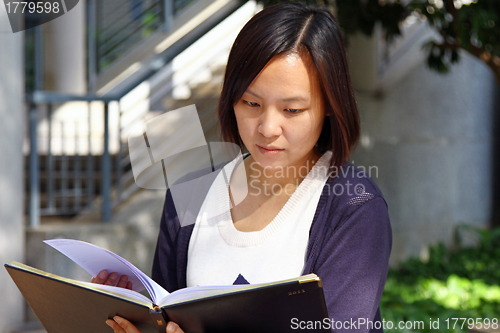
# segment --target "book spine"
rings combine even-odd
[[[162,310],[157,306],[155,306],[154,309],[151,309],[150,312],[151,317],[157,328],[159,333],[165,333],[166,331],[166,327],[167,323],[163,316]]]

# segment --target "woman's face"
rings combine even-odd
[[[235,104],[234,109],[239,133],[244,144],[250,153],[254,161],[259,163],[262,168],[299,167],[318,157],[314,147],[321,133],[325,116],[325,112],[318,80],[308,54],[302,55],[292,53],[274,57],[264,68],[249,86],[239,101]]]

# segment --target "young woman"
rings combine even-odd
[[[348,163],[349,154],[359,138],[359,119],[340,30],[331,13],[326,8],[292,3],[283,3],[263,10],[250,20],[238,35],[230,53],[219,103],[219,117],[223,140],[235,143],[248,150],[243,162],[234,168],[245,168],[249,192],[244,200],[223,214],[211,219],[202,218],[216,206],[229,203],[207,196],[194,225],[180,226],[171,193],[167,192],[153,268],[153,278],[170,292],[189,286],[271,282],[315,272],[322,280],[330,320],[343,323],[335,331],[369,332],[380,317],[379,303],[385,282],[391,245],[391,231],[386,202],[373,180],[359,169]],[[106,322],[117,332],[137,333],[137,329],[125,319],[116,317]],[[94,282],[127,286],[127,278],[103,272]],[[167,327],[167,332],[183,332],[178,325],[172,322]],[[360,320],[373,324],[359,325]]]

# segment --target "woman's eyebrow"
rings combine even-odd
[[[287,98],[283,99],[280,99],[280,101],[285,102],[309,102],[310,100],[310,99],[303,96],[296,96]]]
[[[279,101],[284,102],[309,102],[310,100],[310,98],[304,96],[300,96],[300,95],[298,96],[294,96],[281,99],[279,99]],[[255,97],[259,99],[262,99],[262,97],[257,94],[256,93],[249,90],[248,90],[244,92]]]

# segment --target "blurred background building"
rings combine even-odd
[[[207,141],[219,141],[215,111],[229,49],[240,28],[262,6],[252,1],[217,0],[80,0],[76,6],[57,19],[35,26],[44,16],[25,15],[25,32],[12,33],[5,7],[0,6],[0,111],[2,118],[0,125],[0,257],[4,263],[16,260],[53,273],[73,278],[88,279],[87,274],[43,244],[40,240],[61,237],[85,240],[107,248],[125,257],[145,272],[150,270],[165,191],[142,190],[134,184],[127,147],[128,135],[142,133],[142,122],[167,111],[195,103]],[[483,62],[463,52],[459,63],[445,76],[429,70],[422,45],[434,32],[425,21],[410,16],[402,24],[402,36],[389,45],[381,28],[376,27],[371,37],[356,35],[350,36],[348,51],[353,82],[361,115],[362,137],[352,158],[355,164],[368,169],[387,199],[394,235],[392,265],[410,256],[427,257],[427,245],[442,241],[452,246],[457,225],[465,224],[486,228],[490,225],[495,205],[494,176],[494,131],[497,108],[495,76]],[[0,294],[3,301],[0,310],[0,332],[29,331],[34,317],[6,272],[0,272]]]

